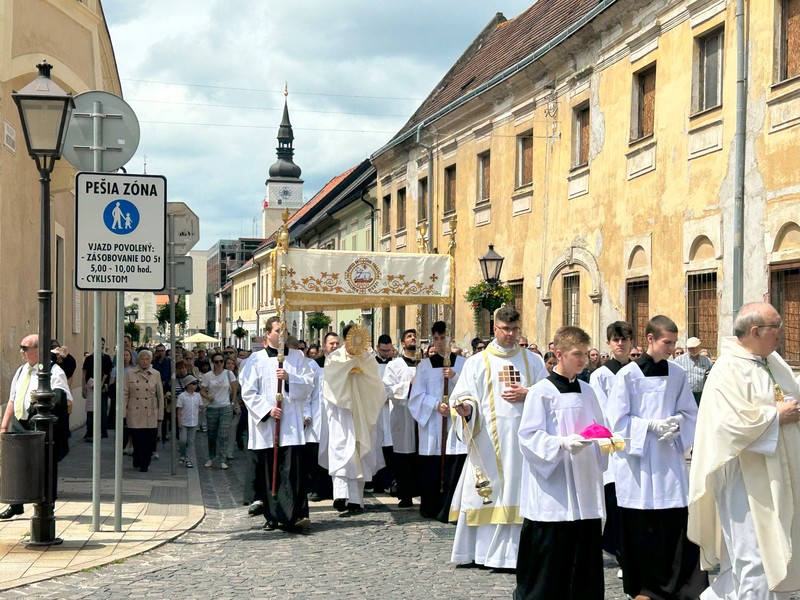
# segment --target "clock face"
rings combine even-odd
[[[281,199],[287,200],[291,198],[292,196],[292,189],[286,186],[284,186],[279,189],[279,195]]]

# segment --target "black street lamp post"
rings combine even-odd
[[[503,266],[504,258],[496,252],[494,250],[493,244],[489,244],[488,250],[483,256],[479,258],[479,263],[484,280],[490,285],[496,285],[500,280],[500,274]],[[494,320],[494,311],[490,311],[490,335],[493,334]]]
[[[499,281],[504,259],[501,255],[494,251],[493,243],[488,245],[488,250],[479,260],[480,266],[484,280],[488,283],[494,283]]]
[[[135,308],[130,308],[125,313],[127,317],[130,324],[135,324],[137,319],[138,319],[138,312]]]
[[[12,97],[18,108],[25,140],[29,154],[35,161],[40,177],[40,288],[38,292],[39,308],[39,367],[37,388],[33,394],[37,414],[32,418],[36,431],[45,431],[45,480],[43,501],[36,504],[31,523],[30,546],[47,546],[61,543],[61,539],[56,537],[54,508],[56,481],[53,447],[54,443],[53,429],[57,419],[53,413],[55,395],[51,387],[51,356],[49,351],[51,339],[51,305],[52,301],[51,274],[50,177],[56,160],[60,159],[74,102],[72,95],[65,92],[50,79],[51,65],[44,61],[37,65],[39,76],[18,92],[12,92]]]

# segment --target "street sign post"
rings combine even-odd
[[[163,176],[80,172],[76,176],[76,233],[75,274],[76,288],[83,290],[142,291],[156,291],[165,288],[166,216],[166,180]]]
[[[189,256],[175,256],[175,277],[174,294],[180,296],[191,295],[193,292],[193,259]],[[158,294],[168,294],[170,291],[170,278],[168,269],[167,274],[167,286],[155,293]]]
[[[174,217],[175,239],[169,241],[174,241],[175,256],[185,255],[196,245],[199,240],[199,218],[184,202],[170,202],[167,206],[167,214]]]

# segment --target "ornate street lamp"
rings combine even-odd
[[[493,243],[488,245],[488,250],[483,256],[479,258],[479,263],[484,280],[491,286],[495,286],[500,280],[500,275],[504,259],[501,255],[494,251]],[[493,333],[494,325],[494,311],[490,310],[490,327],[489,331]]]
[[[242,330],[244,322],[242,318],[240,316],[236,321],[237,327]]]
[[[56,160],[60,159],[74,102],[72,95],[67,93],[50,79],[51,65],[44,61],[36,66],[40,72],[37,78],[17,92],[12,92],[12,97],[19,110],[21,125],[29,154],[35,160],[40,179],[40,287],[38,292],[39,306],[39,348],[50,348],[52,320],[50,193],[50,177]],[[37,431],[45,431],[45,485],[43,501],[35,505],[35,511],[31,521],[30,546],[43,546],[59,544],[63,541],[55,535],[54,495],[55,485],[54,441],[53,430],[57,418],[52,413],[55,395],[51,387],[51,356],[48,351],[40,352],[40,361],[37,390],[32,395],[37,401],[35,406],[37,413],[32,419]]]
[[[135,308],[131,308],[127,310],[125,314],[130,324],[135,324],[137,319],[138,319],[138,312]]]
[[[504,258],[496,252],[494,250],[493,244],[489,244],[488,250],[479,260],[480,266],[484,280],[490,283],[499,282]]]

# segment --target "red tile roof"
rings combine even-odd
[[[515,65],[579,21],[600,4],[599,0],[539,0],[516,18],[506,21],[499,12],[461,56],[387,147],[421,122],[449,104],[483,84],[506,69]]]

